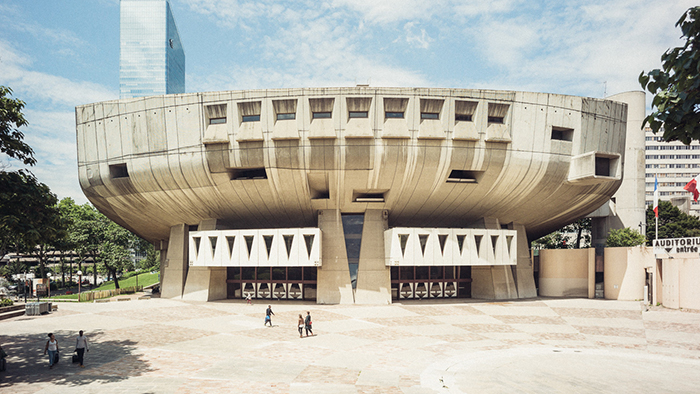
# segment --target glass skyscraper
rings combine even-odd
[[[164,94],[185,93],[185,55],[171,9],[167,0],[121,0],[120,5],[120,98],[129,98]]]

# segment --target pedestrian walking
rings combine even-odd
[[[252,305],[251,298],[252,298],[250,293],[247,293],[246,300],[248,305]]]
[[[303,337],[302,333],[305,326],[304,317],[303,319],[302,314],[299,314],[298,323],[298,329],[300,337],[301,338]]]
[[[44,354],[48,353],[49,357],[49,366],[51,370],[54,364],[58,362],[59,356],[59,349],[58,342],[53,333],[48,334],[49,339],[46,344]]]
[[[88,344],[88,338],[84,335],[82,330],[80,330],[79,335],[76,339],[76,343],[75,350],[77,354],[78,359],[80,368],[84,368],[84,363],[83,365],[84,357],[84,353],[89,351]]]
[[[0,372],[6,370],[6,363],[5,359],[8,355],[3,349],[1,345],[0,347]]]
[[[266,311],[265,324],[270,323],[270,327],[272,327],[271,316],[275,314],[274,313],[271,308],[271,305],[268,305],[268,307]]]
[[[307,338],[309,335],[310,332],[312,336],[314,335],[312,331],[312,322],[310,314],[310,311],[307,311],[307,315],[304,320],[304,325]],[[300,330],[300,335],[301,333],[301,328]]]

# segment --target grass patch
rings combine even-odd
[[[63,295],[53,296],[49,299],[73,299],[77,300],[78,298],[78,294],[71,294],[67,295]]]
[[[144,273],[139,275],[138,276],[138,285],[144,287],[149,286],[158,282],[158,273]],[[120,288],[131,287],[137,285],[137,276],[133,276],[126,279],[119,280]],[[102,284],[102,285],[94,289],[95,291],[115,289],[114,281],[110,281]]]

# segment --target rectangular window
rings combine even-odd
[[[242,118],[242,122],[255,122],[260,121],[260,115],[243,115]]]
[[[478,183],[477,177],[481,172],[474,171],[456,170],[452,170],[447,179],[447,183]]]
[[[112,165],[109,166],[110,177],[113,179],[120,178],[128,178],[129,176],[125,162],[124,164],[120,164]]]
[[[355,197],[354,202],[384,202],[385,198],[383,193],[358,193]]]
[[[217,124],[225,124],[226,122],[226,117],[221,117],[219,118],[211,118],[209,119],[209,123],[210,125]]]
[[[601,157],[596,157],[595,160],[595,175],[598,176],[610,176],[610,160],[609,158]]]
[[[385,112],[385,118],[404,118],[404,112]]]
[[[466,121],[471,122],[472,120],[472,115],[464,114],[456,114],[455,116],[455,120],[458,121]]]
[[[332,114],[331,112],[313,112],[312,114],[312,118],[315,119],[330,119]]]
[[[551,139],[553,140],[572,141],[573,139],[573,135],[574,131],[573,129],[567,128],[557,127],[553,126],[552,128]]]
[[[295,119],[295,113],[278,113],[276,116],[276,120],[291,120]]]
[[[349,114],[349,118],[368,118],[368,111],[350,111]]]
[[[439,119],[439,114],[437,113],[421,113],[421,119]]]
[[[247,169],[235,169],[231,170],[230,175],[230,180],[239,180],[262,179],[267,179],[265,168],[249,168]]]
[[[497,124],[503,124],[504,122],[504,117],[490,116],[488,118],[488,123]]]

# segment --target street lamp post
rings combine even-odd
[[[78,301],[80,301],[81,286],[82,278],[82,272],[83,271],[79,270],[75,273],[78,275],[79,280],[78,282],[79,286],[78,297]]]
[[[52,276],[51,272],[50,274],[49,272],[47,275],[47,298],[50,298],[50,283]]]

